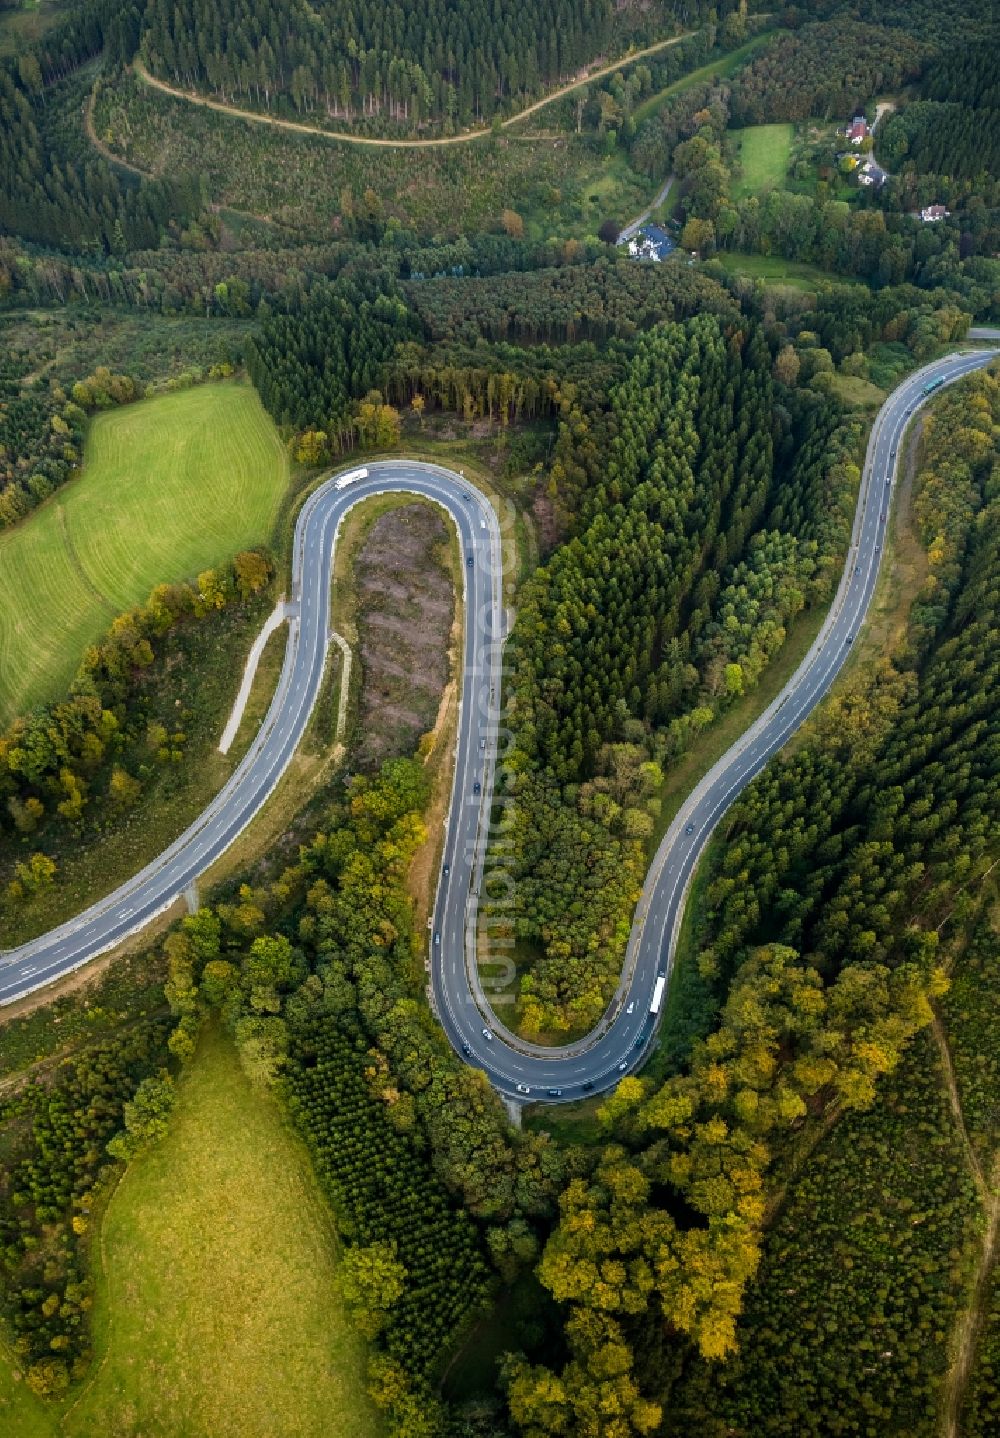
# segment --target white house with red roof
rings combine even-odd
[[[846,133],[851,144],[860,145],[870,133],[867,122],[863,114],[854,115]]]

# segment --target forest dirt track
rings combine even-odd
[[[93,114],[96,91],[92,86],[86,102],[83,113],[85,132],[88,140],[97,151],[108,163],[126,170],[133,174],[147,179],[152,178],[150,174],[120,157],[107,147],[97,134]]]
[[[939,1017],[936,1013],[931,1023],[931,1032],[939,1052],[942,1078],[966,1157],[967,1166],[973,1179],[982,1205],[984,1225],[981,1253],[968,1305],[959,1316],[954,1330],[953,1357],[945,1380],[941,1428],[942,1438],[958,1438],[960,1417],[971,1374],[990,1290],[1000,1228],[1000,1154],[996,1154],[989,1175],[985,1174],[972,1145],[966,1125],[946,1033]]]
[[[401,149],[420,149],[461,144],[485,137],[493,133],[490,126],[456,135],[422,139],[392,139],[363,136],[349,132],[328,130],[321,127],[247,110],[167,83],[151,75],[137,56],[133,63],[134,72],[147,85],[173,97],[223,114],[289,131],[357,145]],[[685,32],[618,58],[614,61],[560,87],[500,123],[500,129],[507,129],[575,90],[613,73],[624,66],[678,44],[696,32]]]

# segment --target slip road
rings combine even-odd
[[[449,1040],[466,1061],[483,1069],[503,1096],[530,1101],[567,1101],[610,1088],[642,1061],[657,1026],[650,1006],[668,982],[688,886],[703,848],[722,815],[825,695],[846,659],[875,592],[902,434],[933,380],[946,384],[989,362],[995,350],[952,355],[911,375],[881,407],[870,438],[849,553],[836,598],[810,651],[781,693],[699,783],[674,820],[654,857],[639,901],[618,993],[594,1032],[558,1050],[529,1044],[508,1031],[490,1010],[475,963],[475,930],[489,825],[499,715],[503,634],[501,543],[497,517],[486,499],[461,476],[436,466],[404,460],[370,464],[366,476],[338,488],[336,475],[313,493],[303,507],[295,529],[288,642],[276,693],[253,745],[222,790],[194,824],[140,873],[77,918],[0,957],[0,1005],[10,1003],[91,961],[164,911],[223,853],[260,810],[295,753],[320,689],[330,637],[330,593],[334,552],[340,523],[353,505],[377,493],[414,493],[443,506],[456,526],[462,551],[465,588],[464,669],[452,796],[429,942],[433,1004]]]

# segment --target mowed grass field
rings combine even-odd
[[[94,1368],[81,1394],[67,1404],[56,1430],[67,1438],[287,1438],[376,1438],[383,1430],[364,1389],[364,1344],[350,1327],[338,1286],[334,1237],[303,1147],[287,1127],[272,1095],[250,1085],[230,1040],[210,1029],[182,1081],[166,1140],[133,1163],[110,1201],[100,1236]]]
[[[813,290],[817,283],[854,284],[861,282],[849,276],[844,276],[804,262],[786,260],[779,256],[763,256],[733,251],[719,251],[711,258],[720,263],[727,271],[778,285],[785,285],[805,291]]]
[[[182,579],[229,558],[236,550],[267,541],[288,480],[287,458],[279,437],[251,385],[228,381],[175,392],[97,415],[87,433],[83,471],[17,528],[0,535],[0,726],[33,706],[64,694],[87,645],[100,636],[119,612],[144,599],[157,583]]]
[[[786,179],[790,159],[794,128],[790,122],[752,126],[732,133],[742,172],[741,176],[734,180],[731,191],[733,200],[760,193],[768,189],[780,187]]]

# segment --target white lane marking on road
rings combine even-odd
[[[415,488],[447,509],[466,544],[470,541],[446,471],[441,481],[436,466],[390,461],[381,466],[390,476],[353,495],[347,504],[332,503],[321,519],[319,541],[310,523],[326,494],[322,486],[307,500],[299,516],[293,548],[293,593],[303,593],[302,615],[292,623],[279,685],[265,720],[242,764],[195,824],[134,879],[81,916],[42,938],[55,960],[40,970],[35,965],[18,968],[20,978],[70,971],[79,955],[93,957],[170,905],[178,891],[165,892],[164,882],[175,882],[217,857],[246,825],[287,767],[316,697],[322,677],[326,643],[310,618],[313,598],[319,611],[324,587],[329,592],[332,554],[342,519],[354,503],[373,494]],[[828,689],[847,655],[840,636],[862,620],[872,600],[880,561],[881,504],[870,504],[873,482],[883,473],[887,454],[893,454],[912,412],[926,401],[919,388],[929,373],[943,370],[946,384],[989,361],[991,353],[968,356],[958,364],[929,367],[899,388],[878,417],[870,438],[849,553],[856,561],[865,545],[864,583],[859,594],[852,593],[847,566],[813,649],[789,684],[696,789],[683,808],[685,817],[708,801],[708,811],[675,875],[669,865],[676,853],[676,839],[654,874],[653,902],[640,903],[636,922],[676,923],[683,908],[682,883],[690,882],[703,841],[749,776],[759,772]],[[545,1055],[549,1074],[535,1083],[552,1084],[551,1062],[561,1065],[556,1084],[587,1076],[597,1084],[636,1063],[631,1034],[628,1048],[619,1051],[618,1063],[595,1073],[597,1055],[577,1045]],[[490,1070],[497,1082],[509,1087],[514,1077],[527,1075],[536,1057],[505,1046],[503,1025],[497,1025],[498,1045],[490,1053],[507,1066],[503,1071],[491,1062]],[[495,744],[489,744],[475,829],[477,855],[470,882],[474,898],[478,896],[477,870],[484,851],[484,819],[491,798]],[[481,587],[493,587],[492,608],[498,616],[499,530],[493,510],[481,500],[491,520],[488,546],[493,564]],[[464,764],[456,764],[452,799],[461,792],[461,774],[468,778],[473,729],[464,723]],[[467,624],[467,672],[476,673],[478,625]],[[459,889],[453,861],[449,885],[439,884],[434,913]],[[456,1033],[463,1034],[447,983],[443,987],[444,1007]],[[318,546],[323,558],[303,585],[304,557]],[[499,690],[499,657],[492,656],[488,709]],[[450,973],[456,982],[462,971],[457,955],[466,949],[463,934],[450,957]],[[665,906],[656,895],[658,883],[669,873],[673,880]],[[0,996],[41,986],[17,982],[0,985]],[[789,699],[793,699],[770,738],[767,730]],[[459,843],[452,806],[445,821]],[[67,948],[66,936],[82,931],[80,944]],[[643,955],[636,951],[631,982],[637,978]],[[297,701],[290,721],[285,711],[286,697]],[[601,1040],[593,1035],[580,1042],[591,1050]],[[476,1013],[474,995],[465,993],[465,1005]],[[728,781],[720,799],[714,792],[719,781]],[[125,897],[134,900],[131,908],[116,908]],[[5,969],[18,951],[3,955]],[[462,903],[454,911],[461,928]],[[305,677],[299,672],[300,664],[309,664]],[[236,816],[227,814],[235,799]],[[469,615],[468,593],[462,611]],[[431,978],[444,976],[442,965]]]

